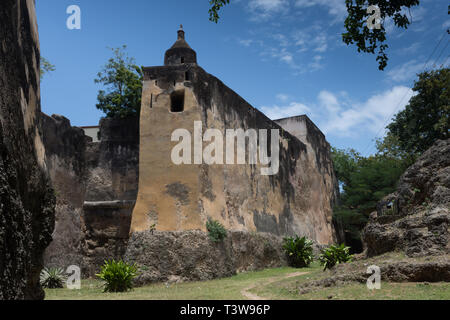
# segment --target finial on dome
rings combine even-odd
[[[180,28],[178,31],[178,39],[185,39],[185,33],[183,29],[183,25],[181,23]]]

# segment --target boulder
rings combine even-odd
[[[399,182],[397,191],[393,194],[387,196],[377,206],[377,214],[371,216],[362,236],[367,256],[373,256],[396,250],[404,251],[408,256],[419,256],[444,254],[450,252],[450,235],[449,231],[450,219],[450,139],[443,141],[438,141],[418,159],[416,163],[406,170]]]

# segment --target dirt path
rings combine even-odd
[[[254,284],[241,290],[241,294],[249,300],[270,300],[269,298],[261,297],[257,295],[250,292],[249,291],[259,286],[257,285],[259,284]],[[287,274],[287,275],[280,277],[273,277],[268,279],[263,282],[265,286],[270,284],[278,280],[282,280],[307,274],[310,272],[297,272],[295,273]]]

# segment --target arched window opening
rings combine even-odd
[[[184,90],[180,90],[178,91],[174,91],[171,95],[171,107],[170,111],[176,113],[185,111],[184,110],[184,106],[185,94]]]

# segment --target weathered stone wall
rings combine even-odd
[[[82,265],[81,244],[83,237],[81,226],[81,219],[85,190],[86,168],[85,152],[90,139],[85,136],[83,130],[76,127],[72,127],[68,119],[58,115],[48,116],[41,112],[41,119],[43,134],[43,140],[46,151],[46,162],[57,200],[55,214],[55,229],[53,233],[53,240],[45,252],[44,261],[46,266],[66,268],[71,265]]]
[[[315,124],[305,115],[292,117],[276,120],[274,122],[293,135],[307,146],[307,151],[309,159],[312,165],[316,166],[318,173],[323,176],[324,179],[329,179],[328,184],[333,183],[336,185],[325,192],[331,195],[330,201],[336,201],[338,194],[338,183],[334,171],[331,155],[331,146],[326,140],[325,136]]]
[[[105,259],[123,257],[128,239],[131,221],[131,214],[137,197],[139,170],[139,122],[138,118],[118,119],[111,119],[103,118],[100,122],[100,130],[101,142],[88,144],[86,155],[87,172],[82,221],[83,233],[85,237],[82,245],[84,258],[83,273],[91,276],[99,271],[99,266],[103,264]]]
[[[324,244],[331,243],[335,235],[332,225],[332,207],[337,191],[329,154],[329,147],[324,138],[310,130],[307,145],[269,119],[221,82],[196,65],[173,66],[146,68],[141,111],[140,175],[138,200],[133,213],[132,231],[144,231],[154,224],[161,231],[204,229],[208,217],[218,220],[231,230],[242,230],[274,233],[278,235],[297,234],[304,235]],[[226,129],[280,129],[280,168],[278,174],[271,176],[261,176],[260,169],[264,166],[258,165],[175,165],[171,160],[172,149],[178,142],[171,142],[171,135],[175,129],[186,128],[194,138],[194,121],[201,121],[203,129],[214,128],[224,133]],[[184,112],[170,112],[173,94],[184,91]],[[210,143],[203,143],[204,148]]]
[[[83,208],[84,258],[82,271],[84,275],[91,276],[99,272],[99,267],[103,264],[105,260],[111,258],[118,259],[123,257],[129,237],[131,218],[131,214],[136,201],[104,201],[100,202],[85,202]]]
[[[56,225],[52,242],[45,252],[45,265],[66,268],[71,265],[81,266],[84,274],[91,275],[98,271],[98,266],[103,263],[104,259],[121,257],[124,252],[131,222],[131,215],[137,194],[138,180],[139,128],[137,119],[102,119],[100,123],[101,142],[92,142],[92,138],[85,136],[82,129],[71,126],[69,120],[61,116],[53,115],[52,118],[42,113],[43,140],[46,147],[46,161],[57,199],[56,212]]]
[[[44,292],[39,284],[39,275],[43,265],[42,256],[45,249],[50,242],[54,224],[54,210],[55,200],[45,168],[45,152],[39,129],[40,97],[39,63],[40,59],[39,44],[34,3],[32,0],[3,0],[0,6],[0,204],[0,299],[44,299]]]
[[[136,200],[138,184],[139,168],[139,119],[135,118],[121,119],[114,119],[102,118],[100,122],[100,131],[101,141],[98,143],[92,143],[88,144],[86,152],[86,161],[87,169],[85,201]]]
[[[200,231],[156,232],[146,231],[134,233],[129,241],[125,257],[128,262],[135,263],[139,266],[139,275],[135,282],[141,285],[156,282],[200,281],[223,277],[231,276],[239,272],[260,270],[266,268],[273,268],[287,265],[286,258],[282,249],[282,239],[272,234],[258,233],[252,233],[241,231],[228,232],[228,237],[218,243],[212,242],[208,237],[207,233]]]

